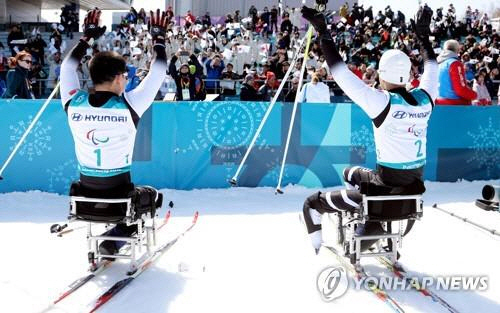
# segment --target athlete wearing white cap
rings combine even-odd
[[[318,251],[322,241],[321,230],[321,217],[323,213],[357,209],[362,199],[359,189],[362,182],[401,193],[421,193],[425,191],[422,178],[426,157],[426,142],[427,126],[438,92],[438,67],[434,52],[428,38],[430,33],[429,27],[432,16],[432,10],[425,6],[419,10],[413,27],[420,45],[420,51],[424,60],[424,70],[419,87],[407,92],[406,85],[410,78],[411,62],[407,55],[398,50],[388,50],[382,56],[379,63],[379,74],[381,90],[370,87],[349,70],[339,53],[326,25],[325,18],[322,13],[304,6],[301,13],[314,27],[318,33],[323,53],[336,83],[355,103],[361,107],[372,120],[377,158],[377,169],[373,170],[357,167],[344,169],[344,180],[351,189],[323,193],[318,192],[306,199],[303,208],[304,219],[314,247]],[[359,231],[367,235],[378,233],[382,231],[380,223],[367,222]],[[369,248],[374,242],[363,241],[362,250]]]

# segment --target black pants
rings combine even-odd
[[[73,183],[70,191],[70,195],[75,195],[93,198],[113,199],[118,198],[125,198],[132,197],[136,211],[136,216],[133,218],[138,218],[144,213],[150,212],[153,217],[157,208],[161,207],[163,198],[161,193],[149,186],[134,186],[130,178],[130,172],[125,173],[109,177],[95,177],[80,175],[80,183]]]
[[[272,31],[278,32],[278,29],[277,20],[271,20],[270,27],[270,33],[274,32]]]
[[[344,211],[354,211],[358,209],[362,199],[362,195],[359,191],[362,181],[371,184],[390,188],[404,186],[410,186],[416,181],[421,181],[423,172],[423,168],[408,170],[400,170],[379,166],[376,171],[361,167],[356,166],[344,169],[343,174],[343,178],[349,188],[325,193],[317,192],[306,199],[303,206],[303,215],[307,227],[308,233],[312,233],[321,229],[321,224],[314,223],[311,213],[315,214],[334,213]],[[311,212],[312,209],[317,212]]]
[[[303,215],[307,227],[308,233],[312,233],[321,229],[321,224],[315,224],[311,215],[311,210],[314,210],[321,214],[328,213],[334,213],[347,210],[353,211],[359,208],[359,205],[362,200],[362,196],[358,190],[349,190],[343,189],[324,193],[320,191],[308,197],[304,203],[303,208]],[[345,182],[352,186],[359,186],[362,181],[367,181],[375,178],[376,175],[374,171],[365,168],[357,167],[346,168],[343,173],[343,177]]]

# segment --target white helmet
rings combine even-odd
[[[409,81],[410,75],[411,66],[411,62],[409,58],[406,54],[399,50],[394,49],[390,49],[383,53],[379,63],[379,70],[378,70],[380,79],[393,84],[400,85],[404,85]]]

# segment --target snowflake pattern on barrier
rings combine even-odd
[[[55,192],[62,189],[67,193],[69,189],[71,182],[78,178],[78,171],[76,162],[73,160],[69,160],[53,168],[46,170],[48,178],[48,192]]]
[[[19,155],[27,157],[28,161],[33,161],[35,157],[40,157],[44,153],[52,150],[51,142],[52,138],[50,134],[52,129],[51,125],[44,126],[42,121],[38,121],[28,135],[25,141],[18,150]],[[12,132],[9,138],[13,145],[8,150],[12,151],[23,135],[33,120],[33,116],[29,116],[29,119],[26,123],[23,119],[14,124],[9,126],[9,128]]]
[[[474,153],[472,157],[466,161],[468,163],[472,163],[477,164],[477,169],[486,168],[487,175],[490,176],[492,171],[500,167],[500,155],[497,150],[500,149],[500,132],[493,125],[492,119],[490,116],[487,127],[479,126],[477,133],[468,132],[468,135],[473,138],[473,144],[470,148],[474,149]]]
[[[361,128],[354,131],[351,136],[351,145],[350,152],[355,151],[362,158],[366,158],[366,154],[375,152],[375,146],[374,137],[372,129],[366,126],[367,125],[362,125]],[[354,146],[362,146],[366,149],[355,149]]]
[[[218,156],[229,159],[234,159],[234,153],[240,153],[232,151],[234,147],[248,145],[254,134],[258,125],[262,118],[266,109],[265,104],[259,103],[247,103],[243,104],[239,103],[218,103],[216,104],[208,102],[206,103],[197,103],[192,106],[191,110],[196,113],[195,126],[196,134],[187,147],[178,147],[175,152],[185,153],[207,149],[211,146],[215,146],[223,149],[229,150],[227,154]]]
[[[281,168],[282,160],[280,157],[277,157],[272,160],[268,162],[266,162],[266,167],[268,170],[267,176],[273,181],[278,182]],[[282,182],[289,181],[291,181],[291,175],[288,169],[287,164],[285,164],[283,171],[283,173]]]

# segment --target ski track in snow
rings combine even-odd
[[[160,234],[160,240],[168,240],[190,223],[193,211],[199,210],[200,216],[197,226],[183,238],[153,266],[101,308],[98,312],[182,312],[369,312],[390,312],[389,308],[369,292],[350,289],[344,296],[329,303],[322,301],[316,288],[316,276],[325,266],[339,264],[328,252],[315,256],[298,217],[304,199],[317,190],[296,186],[287,186],[284,195],[274,195],[274,188],[242,188],[190,190],[162,190],[167,201],[172,200],[175,204],[170,222]],[[37,191],[0,194],[0,235],[2,239],[2,256],[0,260],[0,312],[39,312],[70,283],[85,273],[87,247],[84,228],[60,238],[48,232],[52,223],[64,223],[68,212],[68,197]],[[500,271],[498,267],[500,239],[432,208],[434,203],[445,209],[491,228],[500,230],[500,213],[481,211],[473,205],[484,184],[499,182],[461,181],[456,183],[426,182],[427,191],[424,197],[424,216],[403,241],[401,262],[415,275],[489,275],[489,287],[488,291],[437,291],[461,312],[500,312]],[[113,266],[55,307],[51,312],[87,312],[96,297],[124,276],[127,265],[117,261]],[[443,308],[413,291],[388,292],[404,307],[406,312],[448,312]],[[387,270],[373,261],[363,259],[369,272],[387,274]],[[333,230],[324,218],[324,235],[327,240]],[[161,209],[160,216],[165,214],[166,209]]]

